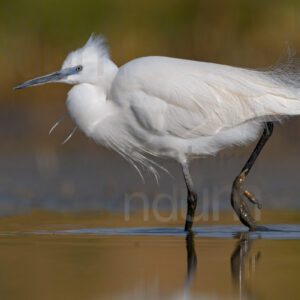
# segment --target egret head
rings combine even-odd
[[[14,89],[20,89],[32,86],[53,82],[61,82],[71,84],[89,83],[94,84],[105,81],[104,79],[111,73],[113,69],[117,68],[110,59],[108,51],[104,43],[104,38],[92,34],[86,44],[82,47],[68,54],[60,70],[50,74],[27,81],[16,86]]]

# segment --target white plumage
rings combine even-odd
[[[226,147],[246,144],[257,138],[263,122],[270,120],[280,120],[282,116],[300,114],[300,88],[295,85],[299,80],[285,72],[279,73],[280,69],[265,71],[252,70],[210,63],[165,57],[146,57],[135,59],[118,68],[111,60],[107,49],[102,38],[92,35],[84,47],[70,53],[62,65],[62,70],[82,65],[81,71],[54,81],[69,83],[75,85],[68,94],[67,105],[70,116],[78,127],[89,137],[99,143],[112,148],[131,161],[150,166],[151,156],[161,156],[173,158],[180,161],[199,156],[213,154]]]
[[[300,90],[298,74],[286,67],[265,71],[252,70],[211,63],[164,57],[146,57],[135,59],[118,68],[112,61],[102,39],[93,35],[83,47],[70,53],[64,62],[60,71],[20,84],[16,89],[51,82],[63,82],[75,85],[68,93],[67,102],[68,111],[76,126],[97,143],[114,149],[135,165],[140,164],[149,168],[156,174],[154,156],[176,159],[184,166],[192,158],[216,153],[225,147],[246,144],[256,139],[265,122],[281,120],[284,116],[300,114]]]
[[[133,60],[118,68],[110,59],[101,39],[92,37],[83,48],[71,53],[62,66],[69,67],[82,64],[83,68],[82,72],[64,80],[77,85],[69,92],[67,100],[68,111],[76,124],[85,134],[97,142],[112,148],[130,160],[149,166],[149,156],[165,156],[181,161],[195,156],[214,154],[225,147],[236,145],[246,144],[254,140],[260,132],[262,122],[268,120],[277,120],[286,115],[300,114],[300,89],[292,85],[293,82],[285,82],[273,71],[264,72],[208,63],[164,57],[144,57]]]

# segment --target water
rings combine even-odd
[[[94,228],[74,229],[50,231],[43,231],[33,232],[33,234],[44,235],[79,235],[84,234],[88,235],[111,236],[176,236],[187,236],[182,227],[174,227],[164,228],[154,227],[152,228]],[[266,226],[268,230],[264,231],[251,232],[247,232],[249,239],[300,239],[300,224],[296,225],[290,225],[279,224],[275,225],[268,225]],[[193,232],[195,237],[220,238],[233,238],[242,233],[245,233],[245,226],[221,225],[212,225],[210,226],[193,227]]]
[[[1,299],[156,299],[296,299],[300,292],[299,280],[300,270],[300,225],[268,225],[269,231],[254,233],[247,232],[245,227],[237,225],[217,225],[195,226],[193,234],[186,234],[181,227],[138,227],[131,228],[117,227],[113,228],[95,227],[80,225],[77,219],[71,224],[33,225],[15,217],[6,219],[14,224],[14,229],[1,230],[0,239],[0,291]]]

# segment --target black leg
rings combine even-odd
[[[254,219],[251,215],[248,207],[243,197],[245,196],[252,202],[258,205],[259,209],[261,206],[259,202],[258,202],[252,194],[243,188],[243,185],[246,179],[246,177],[249,173],[255,161],[266,143],[272,134],[273,130],[273,122],[266,122],[264,130],[262,135],[250,157],[243,168],[240,174],[236,178],[233,183],[231,197],[231,204],[233,208],[238,216],[241,222],[248,227],[252,231],[257,230],[258,228]]]
[[[187,197],[187,213],[185,227],[185,231],[191,231],[192,226],[196,208],[197,204],[197,195],[194,191],[193,184],[189,171],[187,162],[185,163],[181,164],[183,172],[188,194]]]
[[[250,157],[244,166],[241,172],[245,171],[246,169],[245,176],[247,176],[251,169],[255,161],[266,143],[272,134],[273,132],[273,128],[274,126],[272,122],[267,122],[263,124],[265,127],[262,135],[255,148]]]

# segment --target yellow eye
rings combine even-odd
[[[78,65],[76,68],[77,73],[78,72],[82,71],[83,67],[82,65]]]

